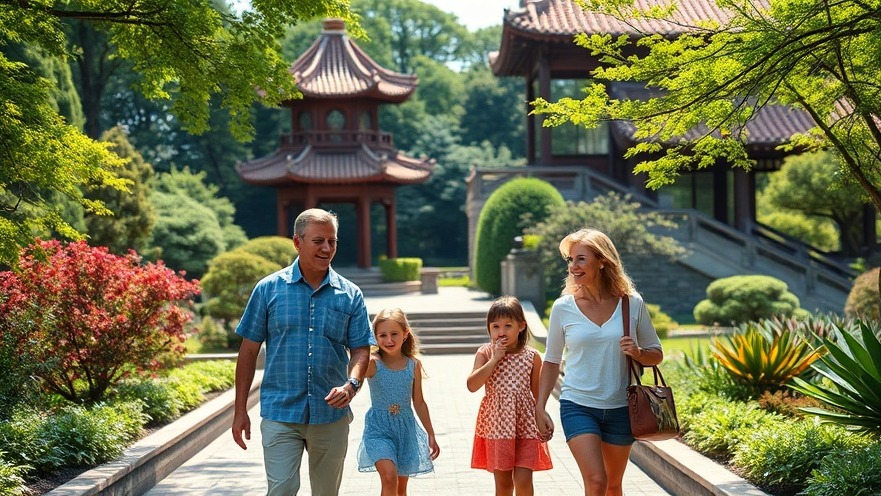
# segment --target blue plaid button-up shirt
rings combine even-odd
[[[318,424],[335,422],[347,414],[349,409],[337,409],[328,405],[324,399],[331,389],[345,384],[349,359],[347,349],[368,346],[372,334],[362,293],[358,287],[338,274],[331,268],[319,287],[314,290],[303,278],[297,259],[292,265],[264,278],[256,285],[236,330],[237,334],[249,340],[266,343],[266,361],[260,396],[262,417],[273,421],[306,424]]]

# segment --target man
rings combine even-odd
[[[348,405],[361,386],[369,359],[370,326],[362,293],[358,287],[335,272],[330,266],[337,249],[338,220],[335,215],[320,209],[308,209],[295,220],[293,241],[299,255],[292,265],[266,277],[256,285],[236,331],[243,339],[237,360],[235,410],[232,428],[233,439],[243,449],[247,449],[245,439],[250,440],[250,421],[247,410],[247,398],[254,377],[258,353],[262,343],[266,342],[266,361],[261,389],[261,430],[269,495],[296,495],[300,485],[299,469],[304,449],[308,452],[312,494],[324,496],[337,495],[340,487],[352,413]]]

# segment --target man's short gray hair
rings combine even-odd
[[[300,238],[303,238],[309,225],[314,224],[329,224],[333,225],[335,231],[338,231],[339,224],[336,214],[319,208],[312,208],[304,211],[298,215],[294,223],[294,234]]]

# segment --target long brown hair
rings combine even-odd
[[[490,333],[490,324],[494,321],[500,318],[508,318],[519,323],[526,323],[525,313],[519,300],[513,296],[501,296],[493,302],[488,312],[486,324],[487,332]],[[526,324],[523,331],[518,334],[517,350],[522,349],[528,342],[531,337],[531,332]]]
[[[568,235],[560,242],[559,249],[563,257],[569,257],[572,247],[577,244],[587,247],[600,261],[604,267],[600,272],[601,281],[603,285],[602,289],[612,296],[619,297],[633,293],[636,289],[631,279],[625,272],[618,252],[610,238],[601,231],[590,228],[584,228]],[[562,294],[574,294],[578,288],[573,281],[573,276],[568,271]]]
[[[406,314],[399,308],[388,308],[382,310],[377,313],[373,320],[373,325],[374,333],[377,326],[380,322],[390,321],[396,323],[404,332],[408,331],[409,338],[403,342],[401,349],[402,354],[410,358],[415,358],[419,353],[419,349],[416,335],[410,327]],[[381,348],[377,351],[381,354],[383,353]]]

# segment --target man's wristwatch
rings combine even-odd
[[[359,380],[354,377],[349,377],[346,382],[352,386],[355,393],[357,393],[359,390],[362,384]]]

